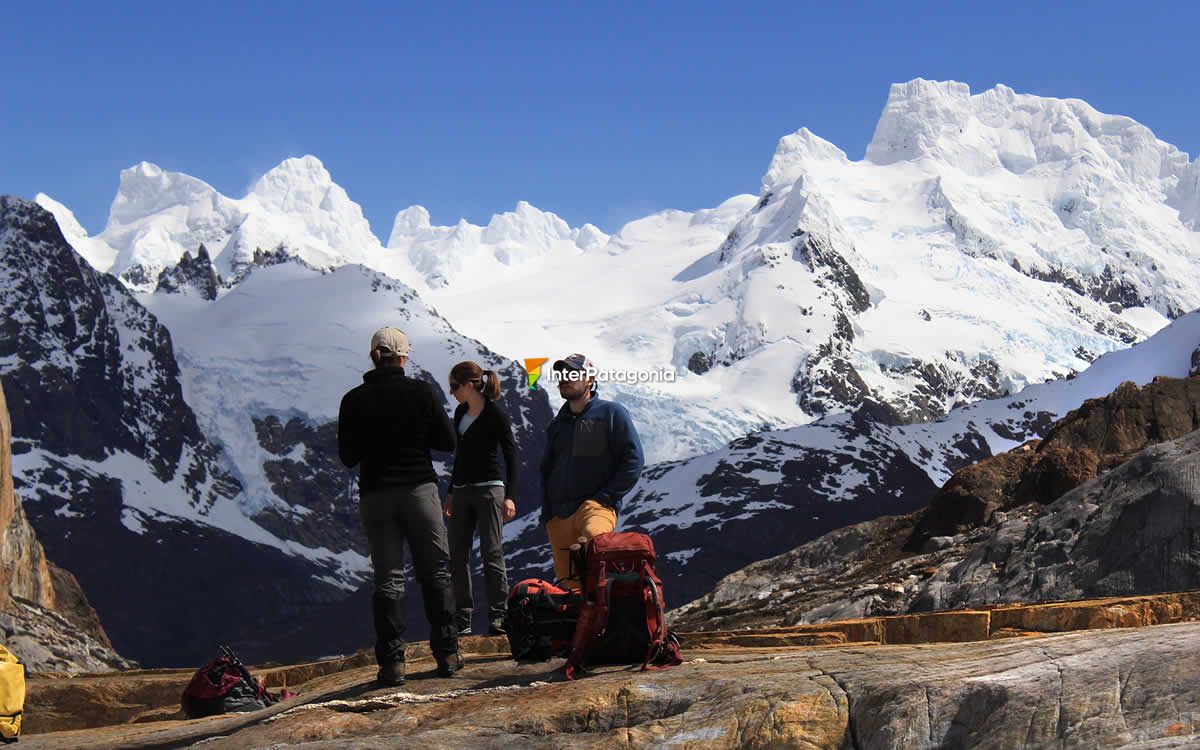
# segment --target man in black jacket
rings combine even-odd
[[[454,621],[454,601],[448,565],[448,545],[430,450],[452,451],[456,443],[452,424],[429,384],[407,377],[404,370],[410,350],[407,335],[397,329],[385,326],[371,338],[370,356],[376,368],[364,374],[364,383],[349,391],[341,401],[338,425],[339,458],[348,467],[360,466],[360,512],[367,537],[374,573],[373,608],[379,681],[394,686],[405,680],[404,547],[406,539],[411,549],[414,572],[421,587],[425,612],[430,625],[430,644],[440,676],[449,677],[462,667]]]

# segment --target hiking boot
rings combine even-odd
[[[406,675],[406,663],[403,661],[397,661],[381,666],[377,674],[376,681],[387,686],[398,686],[405,683]]]
[[[436,672],[439,677],[448,678],[453,677],[455,673],[462,669],[464,665],[464,661],[461,652],[457,651],[450,654],[438,654],[434,656],[437,664]]]
[[[489,625],[488,636],[501,636],[507,634],[504,625],[504,618],[500,617],[501,618],[493,618]]]

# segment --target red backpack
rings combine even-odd
[[[268,707],[279,701],[294,697],[298,694],[285,689],[279,695],[268,692],[260,680],[253,677],[234,652],[228,646],[220,646],[221,655],[198,670],[184,690],[181,699],[181,707],[185,715],[190,719],[226,713],[253,711]]]
[[[654,570],[655,556],[652,540],[645,534],[633,532],[613,532],[597,535],[585,546],[581,567],[583,597],[567,663],[563,669],[567,680],[583,674],[585,663],[634,663],[641,660],[642,670],[666,668],[682,663],[678,640],[666,625],[662,583]]]

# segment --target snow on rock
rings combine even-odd
[[[72,247],[97,271],[106,272],[111,268],[116,258],[116,251],[103,241],[90,237],[70,209],[44,193],[39,193],[34,201],[52,214],[65,238]]]

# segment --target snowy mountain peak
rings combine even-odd
[[[585,224],[572,232],[572,238],[575,244],[581,249],[585,251],[595,250],[604,246],[609,242],[609,236],[593,224],[589,223]]]
[[[792,184],[803,175],[805,162],[815,159],[830,160],[840,162],[848,161],[846,154],[833,144],[814,134],[806,128],[802,128],[796,132],[780,139],[768,170],[762,181],[762,195]]]
[[[1019,94],[1003,84],[973,96],[965,83],[916,80],[891,86],[888,100],[866,152],[866,161],[882,165],[927,158],[944,162],[976,177],[1000,169],[1021,174],[1041,164],[1075,161],[1087,168],[1149,188],[1163,177],[1178,181],[1189,169],[1188,155],[1155,137],[1149,129],[1129,117],[1100,113],[1084,101]]]
[[[570,228],[564,220],[550,212],[544,212],[525,201],[519,201],[514,211],[494,215],[484,230],[482,239],[485,243],[498,245],[498,258],[507,263],[548,252],[554,243],[572,240]]]
[[[311,155],[298,158],[289,158],[261,177],[243,203],[247,206],[248,220],[238,228],[238,253],[230,260],[236,264],[252,262],[255,251],[282,250],[317,268],[331,268],[350,263],[369,263],[382,247],[370,228],[361,208],[332,177],[319,159]]]
[[[189,207],[206,204],[215,205],[221,197],[215,189],[203,181],[183,173],[166,171],[154,164],[144,161],[121,172],[118,192],[112,204],[106,234],[112,231],[120,232],[124,227],[153,213],[180,206]]]
[[[307,155],[303,157],[287,159],[266,173],[255,184],[250,193],[265,203],[285,211],[305,211],[322,209],[328,193],[335,189],[340,190],[321,161],[313,156]]]
[[[419,287],[434,289],[445,287],[454,279],[466,276],[476,282],[493,279],[495,274],[540,258],[563,257],[602,247],[608,243],[608,236],[591,224],[574,230],[556,214],[542,210],[525,201],[518,201],[514,210],[493,215],[485,228],[474,225],[462,219],[453,227],[431,225],[429,212],[419,205],[406,208],[397,214],[387,248],[398,251],[392,265],[384,270]]]
[[[431,227],[431,216],[428,210],[422,206],[413,205],[398,212],[393,223],[393,228],[387,244],[389,248],[398,245],[404,237],[414,235]]]
[[[107,227],[95,239],[108,247],[113,260],[108,269],[136,288],[153,288],[159,274],[163,269],[173,265],[188,251],[195,252],[201,244],[206,244],[211,251],[218,252],[227,244],[231,231],[244,220],[244,212],[237,203],[223,196],[205,182],[186,174],[168,171],[148,162],[142,162],[122,171],[117,195],[112,203]],[[77,245],[76,249],[88,256],[100,255],[97,250],[86,254]]]

